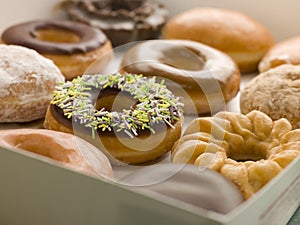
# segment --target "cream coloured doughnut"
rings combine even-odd
[[[163,29],[162,33],[163,39],[184,39],[196,41],[216,48],[230,55],[239,67],[241,72],[252,72],[257,70],[257,65],[263,56],[274,43],[272,36],[264,26],[254,19],[242,13],[235,11],[226,9],[207,7],[201,7],[188,10],[175,16],[169,20]]]
[[[239,90],[240,80],[240,73],[236,65],[231,58],[221,52],[206,45],[192,41],[184,40],[151,40],[139,44],[129,49],[124,55],[119,69],[130,73],[141,74],[148,76],[155,76],[165,80],[167,85],[173,92],[176,96],[183,96],[182,92],[187,93],[187,97],[183,97],[184,107],[185,114],[199,114],[213,112],[217,111],[224,107],[225,103],[232,99],[236,95]]]
[[[6,45],[0,44],[0,93],[0,123],[15,122],[27,122],[43,118],[45,116],[47,108],[51,100],[54,89],[57,83],[64,81],[64,77],[52,61],[42,56],[35,51],[21,46]]]
[[[104,67],[109,60],[110,62],[112,50],[110,41],[103,32],[98,29],[93,28],[87,25],[77,22],[61,20],[36,20],[22,23],[9,27],[2,33],[1,38],[4,43],[24,46],[35,50],[44,56],[52,60],[60,69],[67,80],[71,80],[75,77],[82,75],[96,59],[101,58],[102,63],[100,65]]]
[[[0,146],[10,149],[18,151],[22,150],[34,153],[33,156],[42,159],[65,166],[74,170],[98,176],[103,176],[109,178],[113,178],[113,172],[110,163],[105,155],[95,147],[80,138],[74,136],[74,135],[43,129],[12,129],[8,130],[0,130]]]

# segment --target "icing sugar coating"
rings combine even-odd
[[[239,190],[235,186],[235,185],[223,176],[212,170],[203,167],[199,167],[191,165],[167,164],[154,164],[156,165],[146,166],[121,179],[120,183],[131,186],[138,189],[145,189],[188,203],[207,210],[211,210],[219,213],[226,214],[242,203],[244,199]]]
[[[53,91],[55,86],[58,82],[63,82],[64,78],[60,71],[51,60],[47,59],[39,54],[35,51],[21,46],[5,45],[0,45],[0,96],[1,100],[0,107],[0,122],[26,122],[42,118],[44,117],[48,106],[51,100]]]
[[[155,132],[152,128],[153,124],[165,123],[172,127],[172,124],[179,120],[181,113],[181,104],[178,98],[173,95],[166,87],[163,82],[159,83],[155,82],[155,77],[150,79],[142,76],[125,73],[124,75],[117,73],[106,75],[84,75],[75,79],[70,82],[63,83],[56,87],[51,104],[62,110],[64,117],[77,121],[92,129],[93,135],[95,130],[100,131],[112,131],[113,129],[118,132],[122,131],[131,137],[137,136],[139,130],[149,129],[153,134]],[[113,112],[108,111],[104,108],[97,110],[94,105],[94,98],[93,93],[98,95],[101,91],[109,88],[128,93],[132,96],[136,103],[128,109],[124,109],[120,112],[113,111]]]
[[[157,38],[163,25],[165,24],[168,16],[168,11],[160,4],[145,0],[103,0],[99,1],[95,0],[94,1],[86,0],[68,0],[63,2],[62,7],[67,13],[72,20],[79,21],[90,25],[99,28],[104,31],[114,46],[116,46],[134,41]]]
[[[40,53],[57,54],[65,54],[70,55],[76,53],[85,53],[96,49],[103,45],[106,42],[107,38],[104,33],[97,29],[91,27],[85,24],[71,21],[57,20],[37,20],[23,23],[10,27],[4,31],[1,37],[3,41],[7,44],[21,45],[22,46],[34,49]],[[38,30],[42,30],[44,29],[53,29],[64,30],[70,32],[72,32],[79,37],[79,41],[72,43],[49,41],[41,40],[37,38],[37,34]]]

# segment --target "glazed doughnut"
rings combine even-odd
[[[89,141],[108,154],[113,163],[124,162],[122,163],[136,164],[154,160],[170,150],[171,150],[173,143],[181,136],[182,114],[181,104],[175,96],[161,83],[155,82],[155,77],[150,79],[141,76],[130,74],[121,74],[117,73],[108,75],[85,75],[72,81],[59,85],[54,92],[55,93],[45,118],[44,127],[48,129],[61,131],[78,135]]]
[[[86,0],[67,0],[62,3],[62,8],[72,20],[79,21],[100,29],[108,36],[114,46],[119,46],[131,42],[140,40],[153,39],[157,38],[160,34],[161,29],[166,22],[168,17],[168,10],[161,4],[146,0],[92,0],[94,1]]]
[[[183,97],[184,107],[185,114],[199,114],[219,111],[224,108],[225,103],[232,99],[239,92],[240,78],[240,73],[235,63],[228,56],[221,52],[208,46],[196,42],[184,40],[150,40],[131,47],[124,55],[120,67],[120,71],[125,71],[130,73],[141,74],[145,76],[156,76],[165,80],[168,87],[176,96],[182,96],[186,93],[187,97]]]
[[[283,64],[288,64],[299,65],[300,63],[300,36],[296,36],[298,37],[293,37],[282,41],[273,46],[265,55],[260,62],[258,68],[259,68],[259,72],[264,72],[270,69]]]
[[[107,53],[111,53],[111,44],[104,33],[87,25],[81,23],[61,20],[36,20],[15,25],[8,28],[3,32],[1,37],[3,42],[6,44],[10,44],[19,45],[33,49],[53,61],[60,69],[67,80],[70,80],[77,76],[81,76],[97,58],[101,57],[103,67],[111,58],[111,54],[105,54]]]
[[[81,139],[70,134],[42,129],[12,129],[8,130],[0,130],[0,146],[13,150],[24,150],[33,153],[31,156],[52,163],[58,163],[74,170],[79,171],[98,176],[103,176],[109,178],[113,178],[113,173],[111,165],[106,156],[94,146]],[[37,153],[39,157],[35,157]]]
[[[154,165],[146,166],[129,175],[126,176],[119,180],[120,184],[131,186],[136,189],[144,189],[185,202],[210,211],[213,211],[224,214],[228,213],[236,207],[240,205],[244,200],[243,196],[234,184],[223,176],[212,170],[202,167],[197,167],[192,165],[162,164],[156,164]]]
[[[44,118],[48,106],[52,98],[52,94],[56,84],[64,81],[64,77],[52,61],[42,56],[35,51],[21,46],[6,45],[0,44],[0,100],[0,123],[17,122],[28,122],[39,119]]]
[[[285,118],[292,124],[293,128],[300,128],[300,116],[299,112],[300,98],[300,65],[281,65],[258,75],[245,85],[241,92],[240,99],[240,106],[241,112],[245,114],[253,110],[258,110],[264,112],[274,120]]]
[[[220,112],[212,117],[197,118],[188,125],[183,135],[175,144],[172,150],[172,163],[187,163],[204,166],[217,171],[236,184],[246,199],[251,197],[281,171],[291,162],[300,155],[300,130],[293,130],[289,121],[284,118],[274,121],[264,113],[257,111],[253,111],[245,115],[239,113],[227,112]]]
[[[226,53],[233,58],[239,67],[241,72],[252,72],[257,70],[257,66],[259,62],[268,49],[272,46],[274,42],[272,37],[265,27],[257,21],[239,12],[223,9],[202,7],[189,10],[177,15],[173,18],[169,20],[163,29],[162,34],[163,38],[168,39],[186,39],[196,41],[216,48]]]

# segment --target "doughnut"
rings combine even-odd
[[[224,214],[228,213],[245,201],[244,200],[243,196],[234,184],[223,176],[216,172],[206,168],[192,165],[168,164],[157,164],[143,167],[135,172],[122,178],[118,182],[124,185],[130,186],[134,189],[141,189],[146,190],[165,196],[199,207],[208,210]],[[177,202],[180,204],[183,202]]]
[[[162,33],[162,37],[165,39],[186,39],[196,41],[218,49],[226,53],[233,58],[239,67],[241,72],[245,73],[249,72],[253,72],[257,70],[257,66],[259,62],[268,49],[272,46],[274,42],[272,36],[262,24],[246,15],[236,11],[225,9],[205,7],[187,10],[177,15],[170,19],[163,28]]]
[[[125,52],[120,65],[120,71],[125,71],[131,73],[142,74],[145,76],[156,76],[165,80],[168,87],[175,95],[182,96],[186,93],[187,97],[183,97],[184,109],[185,114],[200,114],[220,111],[228,101],[235,97],[239,90],[240,84],[240,73],[236,65],[230,57],[223,53],[206,45],[192,41],[184,40],[149,40],[134,46]]]
[[[43,118],[44,118],[48,106],[52,98],[52,94],[57,83],[64,81],[64,77],[54,63],[50,60],[42,56],[35,51],[21,46],[8,45],[0,44],[0,100],[0,123],[5,123],[28,122]]]
[[[241,112],[245,114],[253,110],[258,110],[263,112],[275,120],[282,118],[286,118],[292,125],[293,129],[300,128],[300,115],[299,111],[300,99],[300,65],[292,65],[286,64],[274,68],[260,74],[248,82],[242,90],[240,94],[240,106]]]
[[[101,60],[106,61],[102,63],[104,65],[112,58],[111,54],[105,54],[110,52],[112,48],[110,42],[104,33],[87,25],[77,22],[62,20],[34,20],[9,27],[2,33],[1,38],[4,44],[8,44],[19,45],[30,48],[35,50],[44,56],[52,60],[60,69],[67,80],[71,80],[75,77],[82,75],[96,59],[102,56]]]
[[[267,70],[278,66],[284,64],[288,64],[299,65],[300,63],[300,36],[296,36],[282,41],[274,45],[264,56],[260,62],[258,66],[259,72],[263,72],[267,71]]]
[[[113,173],[111,165],[107,157],[95,147],[82,139],[66,133],[42,129],[12,129],[8,130],[0,130],[0,146],[4,147],[10,150],[14,150],[18,151],[23,150],[32,153],[30,156],[51,163],[57,164],[78,171],[97,176],[101,176],[109,178],[113,178]]]
[[[160,31],[164,24],[165,24],[168,17],[168,10],[161,4],[146,0],[107,0],[103,1],[77,0],[67,0],[62,3],[62,8],[67,14],[71,20],[79,21],[101,29],[109,38],[115,47],[131,42],[140,40],[151,39],[155,39],[160,35]]]
[[[189,123],[182,136],[174,145],[172,149],[172,162],[193,164],[206,167],[217,171],[233,182],[239,189],[246,200],[252,196],[287,166],[291,162],[300,155],[300,129],[293,130],[289,121],[283,118],[274,121],[268,116],[262,112],[254,110],[245,115],[238,113],[222,111],[216,114],[212,117],[204,117],[195,119]]]
[[[139,164],[157,159],[172,148],[173,143],[181,136],[182,116],[182,103],[166,87],[163,83],[156,82],[155,77],[147,78],[140,75],[115,73],[107,75],[84,75],[69,82],[64,83],[56,87],[53,98],[47,112],[44,124],[45,128],[74,134],[82,137],[98,147],[105,152],[113,163],[118,163]]]

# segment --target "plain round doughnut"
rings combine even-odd
[[[0,146],[17,151],[23,150],[34,153],[33,157],[44,160],[51,163],[58,163],[63,166],[73,169],[73,170],[83,172],[87,174],[109,178],[113,178],[113,173],[111,165],[106,156],[94,146],[81,139],[70,134],[42,129],[12,129],[8,130],[0,130]]]
[[[0,47],[0,110],[0,123],[17,122],[28,122],[39,119],[44,118],[48,106],[52,98],[52,95],[55,87],[58,82],[63,82],[64,78],[57,66],[50,60],[42,56],[35,51],[21,46],[5,45],[1,44]]]
[[[203,7],[187,10],[177,15],[170,19],[164,27],[162,31],[162,35],[164,39],[184,39],[196,41],[216,48],[226,53],[233,58],[239,67],[241,72],[252,72],[257,70],[257,65],[263,56],[274,43],[272,36],[264,26],[254,19],[240,12],[226,9]]]
[[[269,69],[285,64],[299,65],[300,63],[300,36],[296,36],[282,41],[275,44],[264,56],[260,62],[258,68],[261,73],[266,71]]]
[[[246,200],[262,188],[272,179],[278,174],[290,163],[295,159],[300,156],[300,141],[300,129],[293,130],[289,121],[283,118],[278,120],[273,120],[261,111],[252,111],[245,115],[238,113],[224,111],[216,114],[212,117],[202,117],[195,119],[189,123],[185,130],[183,135],[174,145],[172,151],[172,163],[181,163],[193,164],[206,167],[217,171],[233,182],[239,188]]]
[[[151,76],[155,75],[161,79],[164,79],[168,87],[176,96],[182,96],[182,92],[187,93],[188,97],[183,99],[184,105],[184,112],[187,114],[199,114],[217,111],[236,95],[239,90],[240,80],[240,73],[235,63],[228,56],[221,52],[208,46],[196,42],[184,40],[153,40],[143,42],[129,49],[123,56],[119,70],[137,74],[142,74],[145,76]]]
[[[244,202],[243,196],[233,183],[218,173],[212,170],[206,168],[189,165],[171,164],[168,163],[164,164],[159,164],[147,166],[137,170],[126,176],[121,178],[118,182],[124,185],[130,186],[133,189],[145,189],[159,194],[165,196],[208,210],[224,214],[228,213]]]
[[[285,118],[292,124],[293,128],[300,128],[300,116],[299,112],[300,98],[300,65],[291,65],[287,64],[276,67],[258,75],[245,85],[245,87],[241,90],[240,101],[240,108],[242,113],[247,113],[253,110],[258,110],[263,112],[270,116],[274,120]]]
[[[9,27],[2,33],[1,38],[4,43],[24,46],[35,50],[44,56],[52,60],[60,69],[68,81],[77,76],[82,75],[95,60],[102,57],[102,66],[111,59],[111,54],[105,54],[107,53],[111,53],[112,48],[109,40],[104,33],[99,30],[82,23],[72,21],[60,20],[36,20],[22,23]]]
[[[182,122],[182,104],[164,84],[156,82],[155,77],[151,78],[147,78],[140,75],[115,73],[117,74],[100,75],[84,75],[69,82],[64,83],[56,87],[55,93],[47,112],[44,124],[44,128],[77,134],[92,143],[107,153],[113,163],[121,162],[131,164],[138,164],[154,160],[171,150],[173,143],[180,137]]]

